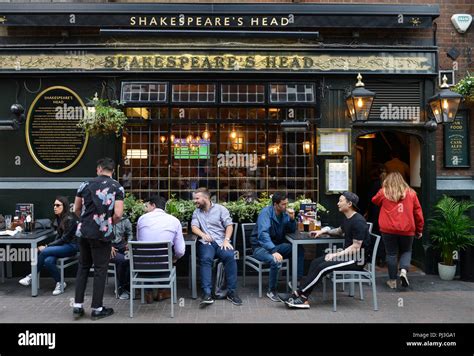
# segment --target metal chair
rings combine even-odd
[[[238,228],[238,223],[233,222],[233,234],[232,236],[233,246],[236,251],[236,240]],[[191,261],[189,258],[188,275],[188,288],[191,288]],[[217,264],[218,264],[219,260],[220,259],[216,258],[213,261],[213,269],[216,268]],[[200,267],[199,258],[199,256],[197,256],[196,263],[196,270]]]
[[[57,268],[60,270],[61,284],[61,291],[63,294],[64,290],[64,272],[66,268],[75,265],[79,263],[79,253],[78,253],[74,256],[59,258],[56,261]],[[39,277],[38,280],[39,281]],[[39,286],[39,282],[38,283]]]
[[[243,285],[246,286],[246,266],[247,266],[258,272],[259,298],[263,297],[262,296],[262,288],[263,282],[262,273],[270,273],[270,264],[257,260],[252,254],[253,252],[251,248],[246,246],[251,244],[250,243],[249,239],[252,232],[256,223],[244,223],[240,225],[242,230],[243,252]],[[289,279],[290,277],[290,264],[288,259],[284,259],[282,262],[282,267],[279,271],[286,270],[286,286],[288,290]]]
[[[133,309],[134,303],[133,298],[135,289],[141,289],[141,302],[144,303],[144,289],[151,288],[170,289],[171,293],[171,317],[174,318],[174,305],[177,301],[176,267],[173,266],[173,261],[172,246],[171,242],[153,242],[129,241],[130,275],[130,317],[133,318]]]
[[[376,277],[375,264],[378,246],[381,238],[380,236],[372,233],[369,233],[371,237],[376,239],[370,263],[368,263],[364,269],[359,271],[341,271],[335,270],[328,274],[333,284],[333,311],[337,311],[337,283],[351,283],[351,288],[350,295],[354,295],[353,287],[354,283],[359,283],[359,288],[361,300],[364,300],[362,283],[366,283],[372,286],[372,290],[374,302],[374,311],[378,311],[378,307],[376,291]],[[326,281],[323,277],[323,300],[326,300]]]

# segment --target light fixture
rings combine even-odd
[[[303,144],[303,150],[305,154],[310,154],[311,150],[311,143],[308,141],[304,141]]]
[[[189,144],[191,144],[194,138],[192,134],[189,134],[186,138],[186,142]]]
[[[447,77],[443,75],[443,82],[440,87],[441,88],[440,92],[439,92],[428,100],[428,104],[430,105],[432,112],[435,118],[436,123],[449,123],[453,122],[456,116],[461,100],[463,96],[450,90],[447,81]]]
[[[13,118],[0,120],[0,130],[2,131],[13,130],[18,130],[20,125],[24,123],[25,121],[24,108],[19,104],[16,103],[11,105],[10,109],[11,113],[15,116]]]
[[[166,141],[166,137],[164,136],[160,136],[160,140],[163,145]]]
[[[210,139],[210,132],[208,130],[207,123],[206,126],[205,130],[202,135],[203,139],[208,140]]]
[[[350,116],[352,121],[365,121],[368,119],[373,102],[376,94],[373,92],[365,89],[365,85],[362,81],[362,77],[360,72],[357,77],[358,81],[356,84],[356,88],[346,97],[346,104],[348,108]]]
[[[175,140],[175,135],[173,134],[171,134],[170,136],[170,140],[173,144]]]
[[[229,136],[232,140],[236,139],[237,135],[237,132],[235,131],[235,127],[233,126],[232,130],[229,135]]]
[[[372,133],[364,135],[357,137],[360,139],[374,139],[376,138],[376,134],[375,133]]]
[[[130,159],[147,159],[148,157],[148,151],[145,149],[128,149],[127,152],[127,157]]]
[[[261,157],[262,160],[266,160],[266,155],[264,154],[262,154]]]

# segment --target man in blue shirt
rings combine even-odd
[[[272,195],[272,205],[263,208],[259,215],[258,219],[251,236],[251,243],[253,251],[253,256],[260,261],[270,264],[269,289],[267,293],[267,297],[276,302],[281,301],[277,293],[276,289],[278,273],[281,268],[283,260],[291,257],[292,251],[292,246],[285,238],[286,233],[296,232],[295,212],[289,209],[287,210],[288,200],[285,193],[277,192]],[[304,249],[300,245],[298,248],[298,280],[303,276],[304,260]]]

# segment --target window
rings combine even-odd
[[[221,87],[221,103],[265,103],[265,90],[264,85],[250,84],[223,84]]]
[[[307,103],[314,102],[315,99],[314,94],[314,84],[283,84],[271,83],[270,86],[270,102],[275,103]]]
[[[215,102],[216,98],[216,84],[172,84],[172,101],[175,102],[210,103]]]
[[[121,101],[126,102],[156,103],[163,103],[167,102],[167,83],[159,82],[124,82],[122,84]]]

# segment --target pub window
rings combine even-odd
[[[265,89],[264,85],[252,84],[223,84],[221,87],[221,103],[264,103],[265,99]]]
[[[159,82],[124,82],[122,84],[121,101],[126,102],[158,103],[163,103],[167,101],[167,83]]]
[[[271,83],[270,86],[270,102],[275,103],[307,103],[314,102],[314,84],[287,84]]]
[[[183,102],[204,103],[210,103],[215,102],[216,98],[216,84],[172,84],[172,98],[173,102]]]

